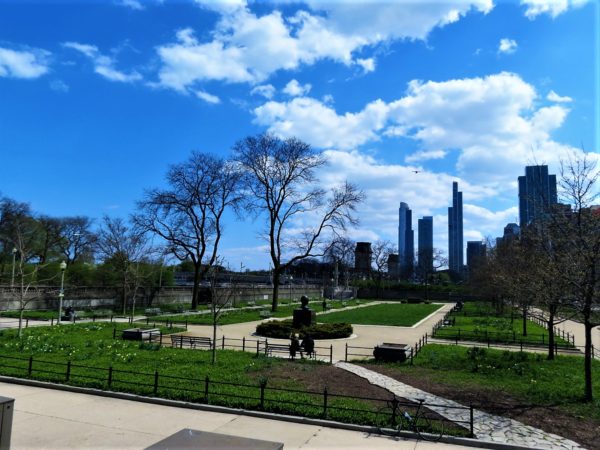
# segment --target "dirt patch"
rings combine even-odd
[[[579,443],[589,449],[600,450],[600,421],[575,416],[568,411],[568,405],[562,405],[540,406],[524,403],[522,399],[510,395],[502,391],[488,389],[475,385],[457,387],[457,386],[438,382],[433,376],[425,371],[411,370],[409,374],[395,368],[382,365],[360,364],[368,369],[381,373],[402,382],[435,395],[456,401],[464,405],[472,404],[476,408],[494,414],[511,418],[523,423],[564,437]]]

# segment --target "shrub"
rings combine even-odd
[[[313,339],[328,339],[345,338],[352,335],[353,329],[351,325],[346,323],[314,324],[309,327],[303,327],[299,329],[294,329],[292,320],[277,321],[273,320],[258,325],[256,329],[256,333],[261,336],[284,339],[289,338],[292,333],[299,333],[302,335],[310,334]]]

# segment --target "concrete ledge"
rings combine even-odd
[[[379,433],[377,427],[345,423],[329,420],[279,414],[267,412],[233,408],[221,406],[165,399],[157,397],[146,397],[140,395],[60,384],[41,381],[4,376],[0,376],[0,382],[78,393],[166,406],[238,415],[310,425],[327,427],[374,434],[385,437]],[[438,442],[477,448],[483,448],[495,450],[531,450],[532,448],[459,437],[443,436]],[[418,434],[406,431],[401,431],[398,437],[419,440]],[[387,437],[391,439],[397,439],[397,437]]]

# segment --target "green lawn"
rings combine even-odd
[[[318,314],[317,318],[318,322],[327,323],[345,323],[369,325],[408,326],[413,325],[437,310],[442,306],[438,304],[412,304],[391,303],[387,304],[381,304],[348,310],[324,314]]]
[[[525,343],[543,345],[548,343],[548,334],[547,330],[531,321],[527,321],[527,336],[523,336],[522,318],[516,314],[512,320],[509,312],[497,316],[489,303],[469,302],[464,305],[463,310],[457,313],[451,314],[450,318],[454,321],[454,325],[441,327],[434,332],[434,337],[442,339],[455,339],[469,341],[493,342],[512,343]],[[561,345],[568,345],[567,341],[556,336],[556,342]]]
[[[114,325],[123,330],[128,325],[97,322],[64,326],[26,328],[21,339],[17,338],[15,330],[3,330],[0,334],[0,374],[124,392],[190,401],[205,402],[206,379],[210,379],[208,401],[212,404],[257,409],[260,401],[260,382],[266,382],[264,409],[268,411],[319,417],[323,410],[323,386],[312,394],[304,383],[292,377],[269,378],[275,369],[302,364],[305,372],[318,369],[324,363],[303,360],[294,363],[280,358],[268,358],[247,352],[231,350],[217,350],[217,364],[210,364],[211,351],[179,349],[112,338]],[[355,423],[374,423],[374,404],[361,400],[330,395],[328,418]],[[293,389],[292,393],[276,389]],[[155,380],[159,381],[155,393]],[[28,357],[33,357],[31,365]],[[358,409],[351,412],[348,408]],[[339,369],[327,366],[331,370]]]
[[[438,383],[455,386],[461,392],[468,393],[470,388],[483,389],[494,393],[495,398],[501,398],[506,393],[525,402],[530,402],[535,405],[559,405],[578,415],[600,421],[600,401],[591,404],[582,403],[584,384],[583,370],[584,358],[577,356],[558,356],[552,361],[546,360],[546,355],[522,352],[513,352],[491,349],[429,344],[422,349],[414,360],[414,365],[402,364],[384,364],[388,367],[396,368],[399,375],[404,374],[413,378],[427,379],[427,382]],[[593,361],[594,395],[596,399],[600,399],[600,361]],[[371,363],[366,365],[376,370],[379,363]]]
[[[23,319],[42,320],[46,320],[50,321],[52,319],[56,320],[58,315],[58,310],[25,310],[23,313]],[[107,317],[113,315],[117,315],[112,310],[104,309],[100,309],[98,310],[88,311],[77,310],[77,318]],[[6,311],[0,312],[0,316],[19,319],[20,312],[16,310],[12,310],[10,311]]]

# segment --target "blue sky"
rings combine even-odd
[[[326,153],[330,165],[319,174],[324,187],[333,187],[348,178],[367,193],[367,201],[359,208],[360,226],[348,233],[355,240],[397,239],[398,207],[402,200],[411,206],[414,219],[433,214],[435,247],[447,249],[447,207],[451,202],[452,180],[464,193],[465,241],[500,235],[506,222],[518,221],[516,180],[527,164],[548,163],[556,174],[559,160],[570,152],[598,150],[598,2],[579,0],[397,2],[339,1],[276,2],[135,0],[39,2],[0,0],[0,118],[1,194],[30,203],[37,212],[51,215],[128,216],[146,188],[161,187],[168,165],[184,161],[193,149],[228,156],[233,143],[247,135],[268,131],[283,137],[296,136]],[[258,236],[261,222],[229,218],[222,253],[232,266],[267,267],[267,255]]]

